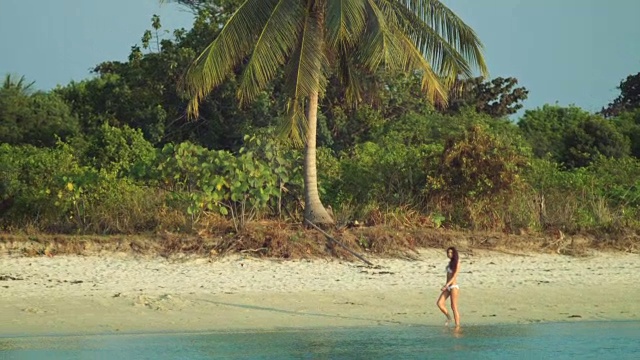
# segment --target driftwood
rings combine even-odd
[[[306,219],[304,220],[314,228],[320,232],[328,239],[333,242],[337,244],[356,257],[370,266],[374,266],[375,265],[364,258],[364,257],[359,254],[358,254],[350,249],[346,246],[334,238],[326,232],[310,221]]]

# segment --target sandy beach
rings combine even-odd
[[[333,326],[420,325],[442,326],[444,318],[434,304],[445,279],[446,257],[443,250],[422,249],[415,260],[369,258],[377,267],[371,268],[358,261],[350,262],[335,260],[266,260],[234,255],[230,257],[169,260],[161,257],[143,257],[115,253],[87,256],[26,257],[10,255],[0,255],[0,336],[22,335],[184,331],[265,330],[284,328],[308,328]],[[572,321],[615,320],[640,320],[640,255],[620,252],[595,252],[585,257],[574,257],[555,254],[511,254],[485,250],[461,251],[460,306],[462,325]]]

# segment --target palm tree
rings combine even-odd
[[[27,83],[25,76],[21,76],[20,78],[16,80],[15,77],[10,74],[6,74],[3,82],[0,88],[6,90],[13,90],[21,94],[27,95],[31,94],[35,81],[31,82],[32,83]]]
[[[243,62],[244,68],[240,78],[238,96],[241,103],[251,102],[284,67],[287,119],[280,130],[299,145],[304,144],[305,219],[317,224],[330,224],[334,221],[320,201],[317,184],[316,159],[316,133],[318,101],[323,92],[327,73],[336,68],[351,102],[360,99],[362,74],[385,70],[419,73],[422,77],[422,88],[426,97],[434,103],[446,104],[448,91],[456,79],[473,77],[473,67],[486,76],[486,66],[482,53],[482,45],[474,31],[438,0],[245,0],[229,19],[218,35],[192,63],[185,76],[184,87],[190,100],[187,111],[190,117],[198,117],[200,102]]]

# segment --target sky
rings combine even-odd
[[[637,22],[637,16],[640,12],[640,0],[441,0],[474,29],[484,44],[484,52],[491,77],[514,77],[529,90],[529,97],[524,103],[524,109],[533,109],[546,104],[575,105],[589,111],[598,111],[620,94],[617,88],[621,80],[640,71],[640,27]],[[174,4],[160,4],[159,0],[0,0],[0,76],[7,74],[25,77],[28,82],[35,81],[35,88],[45,90],[91,77],[90,70],[102,61],[125,61],[133,45],[140,45],[144,31],[151,28],[151,16],[159,14],[164,29],[191,28],[193,16],[189,11]]]

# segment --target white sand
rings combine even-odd
[[[273,261],[239,257],[208,259],[169,260],[161,258],[143,258],[120,254],[92,256],[18,257],[0,255],[0,335],[59,333],[89,333],[274,329],[334,326],[405,325],[441,325],[445,319],[434,304],[444,280],[447,261],[444,250],[421,250],[418,261],[370,258],[379,268],[366,268],[362,262],[343,262],[335,260]],[[523,323],[549,321],[640,320],[640,255],[624,253],[596,253],[588,258],[546,254],[512,255],[496,252],[474,250],[461,255],[460,308],[462,325],[494,323]]]

